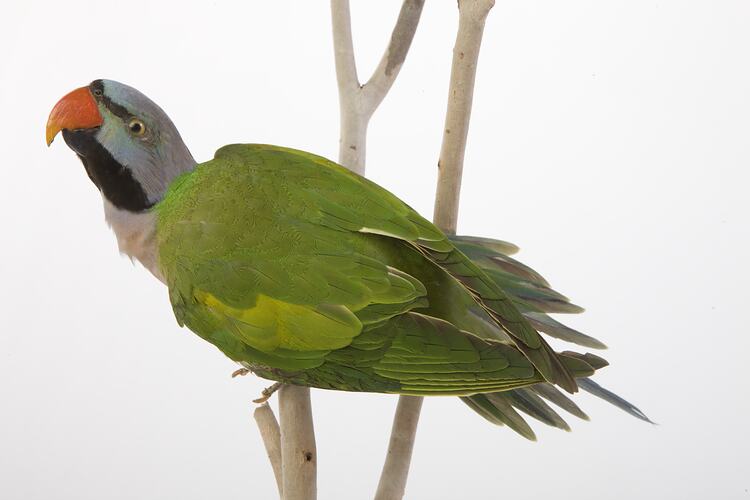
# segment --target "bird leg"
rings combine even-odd
[[[262,392],[260,397],[252,401],[258,404],[263,404],[283,385],[279,382],[277,382],[266,388]],[[253,371],[245,366],[234,371],[231,375],[232,379],[239,376],[245,376]]]
[[[251,370],[248,369],[243,367],[236,370],[231,374],[231,377],[234,378],[238,376],[244,376],[248,374]]]
[[[265,403],[281,386],[282,384],[281,382],[277,382],[270,386],[264,389],[260,398],[253,400],[254,403],[261,404]]]

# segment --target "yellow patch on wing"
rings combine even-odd
[[[255,306],[245,309],[238,309],[225,304],[212,294],[197,290],[195,296],[199,303],[225,318],[228,330],[243,342],[259,350],[267,352],[280,348],[299,351],[339,349],[350,344],[351,340],[361,332],[362,325],[358,318],[345,306],[328,304],[313,306],[293,304],[264,295],[258,295]]]

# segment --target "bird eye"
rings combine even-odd
[[[97,88],[93,90],[93,94],[98,97],[100,97],[103,95],[103,91],[101,89]]]
[[[137,119],[132,119],[129,123],[128,127],[131,132],[132,133],[137,136],[141,136],[145,133],[146,129],[145,125],[141,120]]]

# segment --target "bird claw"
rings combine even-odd
[[[232,378],[236,378],[238,376],[244,376],[251,372],[248,368],[242,368],[236,369],[231,375]]]
[[[263,390],[260,397],[253,400],[254,403],[261,404],[267,402],[270,397],[279,389],[282,384],[280,382],[276,382]],[[234,371],[231,375],[232,378],[235,378],[239,376],[244,376],[252,372],[250,369],[243,367]]]
[[[264,389],[260,398],[252,400],[254,403],[261,404],[265,403],[280,387],[282,385],[279,381],[270,386]]]

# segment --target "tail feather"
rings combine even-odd
[[[589,420],[588,415],[581,410],[578,405],[551,384],[541,383],[528,387],[498,392],[461,397],[462,401],[491,423],[498,425],[506,425],[526,439],[537,440],[534,431],[515,409],[548,425],[567,431],[571,430],[567,422],[551,406],[544,402],[543,398],[571,414],[584,420]],[[580,388],[604,400],[643,421],[654,423],[639,409],[618,395],[602,387],[588,378],[578,378],[577,381]]]
[[[589,416],[571,399],[552,385],[547,383],[532,385],[530,389],[548,401],[556,405],[572,415],[584,420],[590,420]]]
[[[512,243],[505,241],[482,237],[461,235],[463,236],[449,236],[449,238],[454,244],[458,243],[466,245],[475,245],[484,248],[490,249],[505,255],[512,255],[516,253],[520,250],[519,247]]]
[[[607,347],[604,343],[595,338],[571,328],[561,323],[544,313],[530,312],[522,312],[527,319],[537,330],[550,336],[556,338],[582,346],[594,349],[606,349]]]
[[[565,420],[546,403],[537,394],[530,390],[525,388],[521,388],[504,394],[513,406],[524,413],[550,426],[558,428],[567,431],[571,431],[570,427]]]
[[[640,409],[620,396],[609,390],[603,387],[589,378],[582,378],[577,381],[580,388],[589,393],[600,398],[617,407],[634,417],[652,424],[655,424]]]
[[[550,317],[547,313],[578,313],[584,310],[570,302],[568,298],[552,289],[546,279],[534,270],[509,256],[519,248],[510,243],[483,238],[464,236],[453,236],[450,241],[484,271],[511,299],[534,329],[552,337],[593,349],[606,349],[606,345],[597,339],[573,329]],[[588,415],[571,399],[550,383],[540,383],[528,387],[511,389],[500,392],[470,396],[461,398],[465,403],[490,422],[507,426],[528,439],[537,439],[533,431],[514,408],[546,424],[565,430],[570,430],[567,423],[546,401],[581,419],[589,420]],[[579,354],[566,351],[558,354],[557,358],[565,365],[565,369],[575,376],[578,387],[602,399],[641,420],[653,423],[638,407],[588,378],[593,372],[607,365],[605,360],[592,354]],[[542,350],[530,354],[538,356],[546,351]]]
[[[472,260],[454,247],[434,249],[427,244],[416,244],[415,248],[463,285],[466,291],[471,294],[477,305],[484,309],[488,316],[511,337],[515,345],[536,368],[545,380],[556,384],[572,394],[578,390],[574,377],[555,352],[538,332],[525,318],[517,307],[512,298],[505,293],[501,285],[487,274]]]
[[[461,398],[466,404],[476,411],[478,406],[481,410],[477,412],[491,422],[497,424],[504,424],[522,436],[529,440],[536,441],[536,436],[533,430],[520,414],[518,413],[504,396],[503,392],[498,393],[478,394]]]

